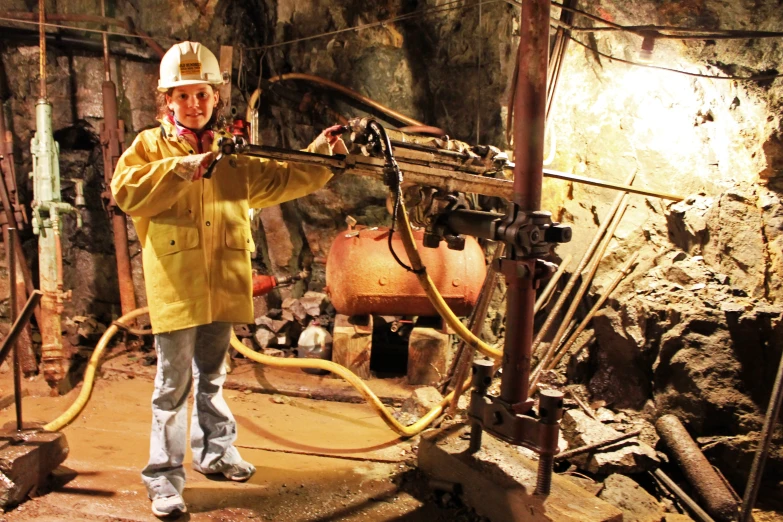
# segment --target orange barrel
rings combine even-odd
[[[338,313],[348,315],[376,314],[381,315],[436,316],[436,312],[422,288],[415,274],[407,271],[396,263],[388,248],[388,228],[379,227],[352,230],[339,233],[331,246],[326,265],[326,285],[333,305]],[[467,236],[464,251],[449,250],[443,241],[437,249],[422,247],[423,231],[413,231],[418,250],[429,275],[451,309],[459,316],[467,316],[477,301],[486,273],[485,257],[481,248],[474,238]],[[405,252],[399,233],[395,233],[392,241],[394,250],[398,257],[410,267],[410,262]]]

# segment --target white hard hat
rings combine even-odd
[[[158,91],[165,92],[172,88],[185,85],[202,84],[220,85],[224,84],[218,61],[213,53],[200,43],[187,41],[176,44],[169,49],[161,60],[160,69],[160,76],[158,84]]]

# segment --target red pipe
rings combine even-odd
[[[544,140],[546,109],[546,86],[548,63],[550,0],[529,0],[522,3],[519,51],[513,112],[515,156],[513,200],[523,212],[540,211],[543,179]],[[527,403],[532,354],[533,324],[536,289],[535,267],[537,260],[533,257],[504,264],[506,279],[508,283],[506,333],[500,398],[521,414],[530,407]]]
[[[252,279],[253,287],[252,296],[259,296],[264,295],[270,292],[277,286],[277,282],[276,277],[267,275],[254,275]]]
[[[104,117],[101,136],[103,150],[104,172],[106,187],[110,186],[116,164],[122,152],[122,142],[123,128],[118,118],[116,91],[115,83],[110,79],[110,70],[108,60],[108,42],[104,40],[104,55],[106,79],[102,86]],[[136,299],[128,243],[126,215],[117,207],[110,191],[106,190],[102,195],[107,200],[109,212],[112,221],[122,316],[136,309]]]

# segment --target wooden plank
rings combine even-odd
[[[624,519],[621,511],[596,497],[564,477],[553,475],[550,495],[534,495],[537,472],[537,463],[523,456],[514,448],[484,433],[481,448],[474,456],[467,453],[469,427],[453,425],[422,433],[418,456],[418,467],[432,479],[449,483],[460,484],[464,502],[475,509],[477,513],[494,521],[561,522],[620,522]]]
[[[336,314],[334,323],[333,334],[332,360],[336,363],[344,366],[361,378],[366,379],[371,376],[370,367],[370,358],[371,354],[373,321],[372,316],[348,316],[341,314]]]
[[[6,509],[24,501],[30,492],[42,484],[50,473],[66,459],[69,449],[65,436],[58,432],[34,431],[24,431],[19,438],[15,432],[1,435],[0,440],[5,443],[0,450],[0,508]]]
[[[412,385],[434,385],[441,381],[447,369],[451,342],[448,334],[434,328],[417,326],[412,329],[409,340],[407,373],[408,383]]]

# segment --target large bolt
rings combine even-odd
[[[541,495],[546,495],[550,494],[554,459],[554,455],[557,450],[557,446],[559,435],[559,422],[562,416],[563,406],[563,394],[555,390],[544,390],[540,392],[539,407],[539,427],[541,434],[539,452],[539,459],[536,488],[534,494]]]
[[[546,229],[545,236],[545,241],[551,243],[566,243],[571,241],[572,237],[572,231],[571,227],[562,225],[559,223],[554,223]]]

